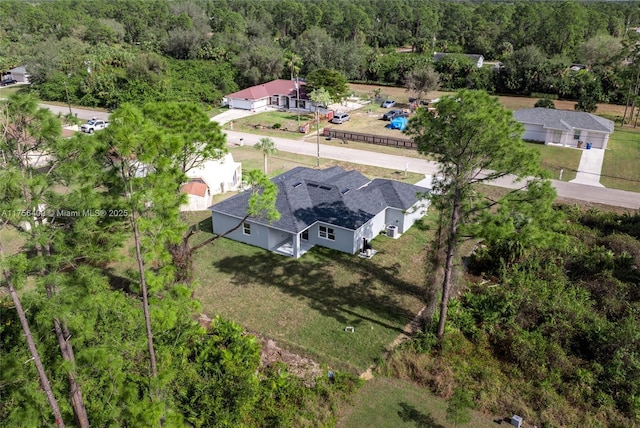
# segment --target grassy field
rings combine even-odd
[[[396,240],[383,236],[378,237],[371,243],[378,253],[370,260],[347,254],[316,247],[297,260],[277,255],[261,249],[225,239],[219,240],[197,254],[195,262],[195,274],[199,283],[194,296],[202,303],[204,312],[211,316],[218,314],[238,322],[250,331],[256,331],[279,342],[283,347],[311,357],[328,366],[357,373],[362,372],[378,358],[422,306],[424,276],[422,260],[430,232],[416,224],[411,230]],[[203,230],[210,230],[209,213],[205,212],[191,221],[199,221]],[[353,326],[356,330],[352,334],[345,331],[346,326]]]
[[[640,192],[640,130],[636,128],[624,128],[616,127],[614,133],[610,136],[603,164],[601,179],[600,181],[605,187],[631,191]]]
[[[5,98],[7,98],[12,95],[20,91],[20,89],[25,85],[11,85],[13,86],[1,87],[0,88],[0,99]]]
[[[452,426],[446,419],[447,402],[428,392],[426,388],[401,380],[389,378],[376,378],[366,383],[359,391],[354,398],[353,406],[346,410],[344,415],[337,424],[337,428],[381,428],[408,427],[441,428]],[[495,422],[486,415],[470,410],[471,421],[464,426],[479,428],[488,428],[495,427]]]
[[[12,255],[18,253],[22,248],[26,241],[19,231],[10,226],[7,226],[0,228],[0,243],[2,244],[2,248],[5,255]]]
[[[562,169],[562,181],[569,181],[575,178],[580,161],[582,151],[577,149],[549,146],[543,144],[525,143],[530,147],[539,152],[541,167],[549,173],[551,178],[556,180],[560,179],[560,172]]]

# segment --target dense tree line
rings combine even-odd
[[[590,97],[596,101],[625,102],[636,73],[634,31],[640,24],[640,7],[635,2],[542,2],[528,1],[504,2],[470,2],[391,0],[195,0],[175,2],[157,0],[141,2],[130,0],[107,1],[61,0],[46,2],[5,1],[0,12],[0,70],[27,63],[39,96],[64,102],[66,84],[71,102],[87,105],[114,107],[122,103],[158,100],[189,100],[215,104],[227,92],[275,78],[290,78],[294,73],[302,76],[321,68],[339,70],[347,79],[401,85],[409,71],[432,62],[434,52],[483,54],[487,60],[500,61],[503,67],[476,69],[461,55],[436,64],[444,89],[468,88],[515,94],[545,93],[568,98]],[[586,71],[572,72],[569,67],[576,62],[587,66]],[[397,47],[409,47],[413,53],[396,53]]]
[[[463,388],[473,396],[476,408],[496,414],[520,414],[527,422],[541,426],[592,426],[623,427],[636,426],[640,416],[640,357],[638,353],[640,346],[640,218],[638,214],[619,214],[559,206],[548,220],[559,226],[551,239],[507,239],[500,233],[490,233],[470,258],[465,283],[457,288],[460,298],[450,303],[449,314],[450,322],[444,342],[437,346],[436,325],[428,325],[425,332],[391,357],[388,369],[397,375],[410,377],[429,386],[437,393],[449,397],[453,388]],[[520,228],[526,218],[508,209],[497,211],[494,221],[499,230],[507,227]]]

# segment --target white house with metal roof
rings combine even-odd
[[[609,137],[614,130],[614,122],[591,113],[541,108],[518,110],[514,112],[514,118],[525,126],[524,140],[544,142],[546,144],[555,144],[567,147],[588,147],[599,149],[606,149]]]
[[[279,253],[298,258],[315,245],[326,247],[353,254],[366,249],[367,243],[383,231],[395,238],[410,228],[415,222],[426,214],[428,202],[425,196],[430,189],[392,180],[380,179],[371,180],[356,171],[346,171],[339,167],[318,170],[304,167],[297,167],[272,179],[278,187],[276,207],[280,214],[280,219],[272,222],[260,217],[245,217],[251,191],[246,191],[211,206],[213,230],[217,234],[223,234],[235,228],[242,222],[241,226],[224,236],[228,238]]]

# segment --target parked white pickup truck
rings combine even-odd
[[[83,132],[92,134],[93,132],[104,129],[105,128],[109,125],[109,122],[104,120],[96,119],[91,119],[86,123],[82,125],[80,129]]]

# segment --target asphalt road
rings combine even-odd
[[[418,173],[432,176],[437,174],[438,166],[436,162],[402,156],[384,154],[330,145],[322,145],[323,137],[320,137],[320,157],[324,158],[387,168]],[[552,184],[555,188],[559,197],[568,198],[619,207],[634,209],[640,209],[640,193],[605,188],[575,183],[552,180]],[[275,142],[278,150],[316,157],[318,148],[316,142],[311,142],[281,138],[272,138]],[[262,137],[258,135],[233,131],[226,131],[228,144],[240,144],[241,138],[243,144],[254,145]],[[72,111],[79,119],[88,119],[95,117],[106,120],[110,113],[72,107]],[[49,109],[56,114],[68,114],[70,107],[46,104],[41,104],[41,106]],[[511,189],[520,186],[507,177],[490,184]]]
[[[376,166],[428,175],[437,175],[438,167],[436,162],[402,156],[384,154],[330,145],[321,144],[324,138],[320,137],[320,157],[325,158],[367,165]],[[632,209],[640,209],[640,193],[625,191],[574,183],[551,180],[553,185],[559,197],[568,198],[590,202]],[[272,137],[278,150],[312,156],[317,156],[317,144],[313,142]],[[254,145],[262,137],[258,135],[233,131],[226,131],[228,144],[240,144],[240,138],[245,145]],[[522,186],[508,177],[487,184],[510,188],[516,188]]]
[[[103,120],[108,120],[110,113],[102,111],[96,111],[88,109],[82,109],[71,106],[71,110],[74,115],[80,119],[88,120],[94,117]],[[57,115],[59,114],[63,116],[69,114],[70,109],[69,106],[63,105],[44,104],[40,104],[40,107],[47,108]]]

